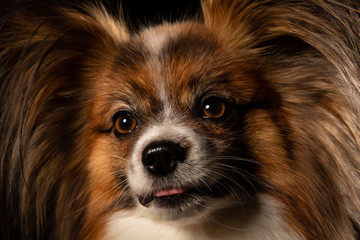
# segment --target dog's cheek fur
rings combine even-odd
[[[121,210],[133,204],[131,196],[127,185],[127,181],[125,177],[126,172],[128,169],[128,158],[127,154],[132,147],[133,142],[128,142],[128,144],[121,143],[113,137],[103,136],[105,134],[99,134],[93,144],[91,153],[89,156],[89,162],[87,168],[89,172],[89,176],[90,180],[88,184],[89,192],[89,202],[87,208],[87,221],[84,231],[88,233],[89,236],[96,239],[104,235],[103,228],[111,213]]]
[[[250,148],[253,155],[261,162],[262,166],[259,171],[259,175],[266,183],[264,186],[265,191],[280,202],[283,209],[283,214],[287,217],[289,225],[298,230],[305,236],[310,239],[320,236],[347,236],[339,232],[332,232],[332,226],[341,224],[347,231],[351,232],[350,224],[347,214],[341,206],[342,200],[339,190],[337,189],[332,176],[320,165],[308,161],[314,157],[305,150],[297,152],[288,152],[286,139],[282,136],[280,129],[273,121],[271,114],[264,110],[257,110],[248,115],[248,135]],[[319,227],[316,233],[314,230],[308,231],[315,224]],[[332,218],[336,220],[331,223]]]
[[[286,154],[281,159],[288,159],[286,167],[284,172],[267,168],[264,172],[268,174],[273,173],[279,177],[278,181],[271,183],[281,192],[278,196],[287,207],[285,213],[296,228],[300,229],[304,236],[310,239],[319,237],[341,239],[352,239],[353,233],[351,219],[357,218],[354,210],[358,204],[356,201],[348,202],[348,199],[357,199],[358,191],[352,181],[358,181],[351,172],[356,163],[357,155],[356,138],[353,134],[353,117],[351,104],[339,92],[340,87],[332,79],[336,74],[331,67],[322,68],[319,66],[327,66],[331,65],[317,49],[309,47],[305,42],[295,56],[290,53],[281,54],[281,49],[277,50],[276,64],[269,63],[266,77],[274,86],[281,99],[281,104],[274,109],[270,115],[272,120],[276,123],[277,131],[276,138],[284,140],[283,148]],[[263,176],[266,179],[276,180],[276,176]],[[292,39],[290,43],[299,44],[300,39]],[[272,167],[277,167],[278,163],[274,160]],[[343,231],[339,231],[338,226],[342,226]],[[275,43],[272,47],[277,47]]]

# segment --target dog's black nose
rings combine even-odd
[[[159,142],[153,143],[147,146],[144,150],[142,154],[142,163],[149,173],[156,175],[164,176],[169,174],[175,170],[179,162],[184,162],[186,157],[186,152],[185,148],[175,143],[168,141],[164,142]]]

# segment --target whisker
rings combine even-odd
[[[263,163],[260,162],[253,159],[243,157],[233,156],[218,156],[214,157],[207,157],[206,159],[211,161],[218,160],[229,160],[234,161],[247,162],[255,164],[260,166],[264,166]]]
[[[221,177],[224,179],[228,180],[237,186],[245,192],[250,198],[251,200],[252,198],[252,197],[250,193],[242,186],[237,182],[235,181],[231,178],[224,174],[217,171],[215,171],[208,169],[208,171]],[[224,183],[219,183],[226,188],[227,187],[229,187],[232,193],[234,192],[232,187],[230,186],[226,186],[222,184]]]
[[[214,223],[222,227],[226,227],[225,228],[237,231],[245,231],[249,229],[242,229],[230,226],[220,222],[218,220],[217,221],[215,217],[208,216],[207,218],[209,221]]]
[[[224,170],[225,171],[230,171],[239,174],[245,178],[251,185],[253,185],[249,179],[251,179],[256,182],[269,189],[276,191],[269,183],[261,179],[255,175],[239,167],[233,167],[235,166],[219,163],[218,164],[216,167],[216,169]],[[255,191],[257,190],[255,189],[254,189]]]

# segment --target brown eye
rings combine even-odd
[[[216,98],[210,98],[204,102],[202,112],[203,110],[203,117],[205,118],[209,118],[214,119],[223,117],[226,111],[226,105],[224,101],[220,99]]]
[[[114,130],[116,135],[121,135],[129,133],[133,131],[137,126],[137,122],[135,118],[128,112],[124,111],[117,113],[114,118]]]

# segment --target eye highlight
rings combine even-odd
[[[127,134],[135,130],[137,126],[137,122],[135,118],[134,118],[132,114],[126,111],[123,111],[116,113],[113,119],[114,123],[114,132],[117,137],[121,136],[122,135]]]
[[[203,118],[215,119],[223,117],[225,115],[227,108],[226,104],[222,99],[211,97],[213,98],[206,99],[202,106],[202,114]]]

